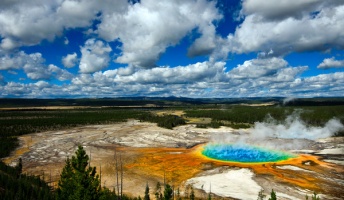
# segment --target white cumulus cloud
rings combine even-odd
[[[318,65],[317,68],[322,69],[336,68],[340,68],[344,67],[344,60],[337,60],[333,57],[329,58],[327,58],[323,60],[323,62]]]
[[[73,54],[69,54],[66,56],[62,58],[62,62],[65,67],[70,68],[75,66],[78,60],[77,55],[75,52]]]
[[[72,74],[66,70],[60,68],[52,64],[51,63],[48,67],[48,71],[50,74],[50,76],[52,76],[57,79],[61,81],[70,80],[73,78],[73,74]]]
[[[108,13],[102,16],[102,21],[99,25],[97,31],[101,37],[108,41],[113,41],[118,40],[124,44],[121,46],[122,54],[115,60],[120,63],[127,63],[146,68],[154,67],[161,54],[165,52],[166,48],[178,44],[180,40],[197,27],[202,36],[197,41],[191,50],[191,55],[203,54],[211,51],[214,45],[210,44],[207,48],[203,43],[212,41],[215,36],[214,26],[212,22],[222,17],[215,6],[215,3],[204,0],[173,1],[167,0],[158,1],[152,0],[146,0],[129,6],[125,11]]]
[[[79,68],[81,73],[91,73],[102,70],[103,69],[107,67],[110,60],[109,54],[112,50],[110,46],[102,41],[94,39],[90,39],[85,42],[85,44],[81,49],[82,56],[80,61]]]
[[[301,74],[309,68],[306,66],[290,66],[283,58],[258,58],[247,61],[229,70],[226,62],[201,62],[183,66],[171,67],[167,66],[147,69],[130,66],[103,71],[99,71],[92,73],[84,73],[78,74],[71,78],[71,82],[60,85],[48,84],[44,79],[40,79],[34,84],[17,83],[9,81],[4,77],[0,85],[1,95],[4,97],[8,96],[43,97],[54,97],[63,94],[70,97],[99,97],[122,96],[168,96],[209,97],[244,97],[279,96],[290,96],[305,97],[342,95],[344,88],[344,72],[339,72],[319,75],[302,78]],[[70,77],[54,65],[49,65],[44,68],[51,77],[60,77],[60,80],[64,80]],[[257,72],[259,75],[251,75]]]
[[[36,0],[32,1],[1,1],[0,6],[0,35],[2,39],[0,47],[5,50],[11,50],[17,47],[35,45],[46,39],[52,41],[58,36],[61,36],[64,29],[90,26],[98,13],[106,7],[109,8],[116,8],[116,4],[119,4],[120,0],[114,1],[107,1],[103,3],[99,3],[98,1],[82,0],[77,1],[71,0],[54,0],[50,1],[42,0]]]
[[[277,71],[282,68],[286,67],[288,63],[283,59],[281,58],[277,58],[273,57],[275,58],[259,59],[254,59],[246,61],[241,65],[239,65],[230,72],[231,77],[234,78],[245,78],[243,79],[250,78],[255,78],[265,76],[271,76],[277,74]]]
[[[314,0],[300,1],[282,1],[244,0],[242,11],[244,17],[244,21],[236,30],[234,34],[228,34],[228,51],[236,53],[259,52],[268,52],[273,51],[273,55],[284,55],[294,51],[325,50],[336,47],[341,49],[344,48],[344,33],[341,27],[344,27],[344,1],[323,1]]]
[[[326,1],[320,0],[304,0],[300,1],[296,0],[281,0],[277,1],[271,0],[244,0],[243,5],[242,14],[248,15],[253,14],[257,14],[262,16],[268,20],[274,20],[278,19],[279,20],[290,17],[298,18],[302,18],[303,15],[307,15],[310,12],[320,9],[325,4],[332,4],[338,2],[337,0],[330,0]]]
[[[48,79],[55,78],[59,80],[70,80],[73,76],[71,73],[52,64],[47,66],[43,57],[41,53],[37,53],[27,54],[22,51],[19,52],[12,55],[5,55],[0,58],[0,70],[24,70],[27,77],[33,80],[44,79]]]
[[[0,70],[9,70],[18,69],[22,67],[24,65],[25,59],[27,56],[28,55],[23,52],[24,51],[20,51],[19,53],[12,55],[8,55],[8,54],[1,57],[0,62]]]

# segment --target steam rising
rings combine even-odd
[[[283,100],[283,105],[285,105],[290,102],[295,100],[297,98],[292,97],[288,97],[284,99]]]
[[[220,133],[212,135],[212,142],[220,144],[224,143],[244,144],[255,145],[274,149],[285,150],[292,150],[301,149],[315,145],[317,139],[330,137],[334,134],[339,131],[344,130],[344,125],[337,119],[332,119],[327,122],[323,127],[309,126],[302,120],[300,119],[299,114],[295,113],[286,118],[286,120],[282,123],[278,122],[270,117],[267,121],[263,122],[255,122],[254,127],[246,130],[240,130],[232,134],[224,133]]]
[[[289,115],[284,124],[279,124],[272,122],[256,122],[254,126],[250,131],[252,133],[252,137],[259,138],[273,137],[277,138],[300,139],[304,139],[315,140],[320,138],[324,138],[332,136],[335,133],[341,130],[344,130],[344,127],[338,119],[332,119],[327,122],[324,127],[317,127],[307,126],[299,117],[294,115]]]

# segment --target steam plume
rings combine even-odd
[[[344,129],[344,127],[338,119],[332,119],[327,122],[324,127],[317,127],[307,126],[299,117],[294,115],[289,115],[284,124],[279,124],[268,122],[256,122],[254,126],[250,131],[252,133],[252,137],[259,138],[274,137],[274,138],[303,139],[315,140],[320,138],[324,138],[332,136],[335,133],[339,131]]]
[[[285,105],[290,102],[295,100],[297,98],[292,97],[288,97],[284,99],[283,100],[283,105]]]
[[[279,123],[271,117],[265,122],[256,122],[253,128],[246,130],[240,130],[233,134],[220,133],[212,135],[212,142],[217,143],[225,143],[246,144],[262,146],[271,148],[275,149],[286,150],[291,150],[302,149],[306,147],[311,147],[316,143],[315,140],[322,138],[326,138],[331,136],[335,133],[339,131],[344,130],[344,125],[337,119],[332,119],[327,122],[323,127],[309,126],[303,121],[299,118],[299,113],[294,113],[286,118],[286,119],[283,123]]]

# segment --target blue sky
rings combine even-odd
[[[216,97],[221,98],[282,96],[291,97],[344,96],[344,31],[344,0],[279,0],[244,0],[240,1],[228,0],[217,1],[203,0],[144,0],[140,1],[114,0],[95,1],[91,0],[37,0],[27,1],[5,0],[0,2],[0,98],[14,97],[25,98],[64,98],[146,96],[178,96],[198,98]]]

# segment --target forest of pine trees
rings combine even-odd
[[[52,188],[49,187],[47,183],[40,179],[39,177],[22,174],[22,168],[21,161],[19,161],[18,165],[15,167],[8,166],[2,162],[0,162],[0,199],[5,200],[15,200],[13,199],[22,200],[37,200],[35,199],[43,200],[47,200],[54,199],[54,196],[52,192]]]

